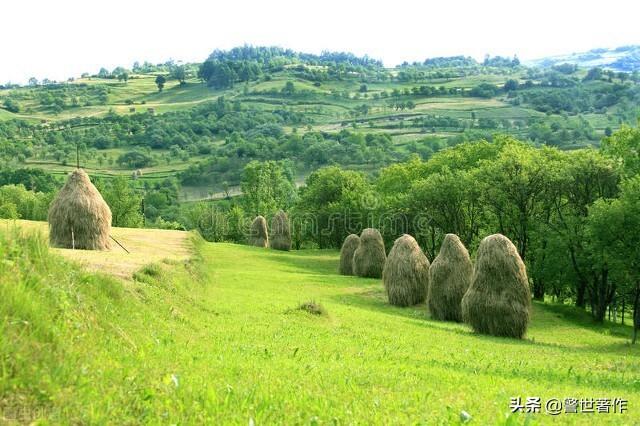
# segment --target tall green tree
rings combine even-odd
[[[608,283],[602,281],[601,276],[605,271],[594,267],[587,241],[586,224],[589,208],[596,201],[603,198],[612,198],[617,194],[620,177],[618,170],[614,161],[603,156],[597,150],[583,150],[566,153],[561,170],[559,191],[554,199],[553,216],[551,230],[562,238],[569,256],[571,266],[575,275],[575,302],[577,306],[584,308],[589,298],[588,290],[594,298],[603,293],[597,289]]]
[[[162,75],[158,75],[155,80],[156,86],[157,84],[158,90],[159,92],[163,92],[162,91],[166,82],[166,78]]]
[[[624,126],[609,137],[603,138],[601,147],[604,154],[612,158],[621,165],[623,172],[626,176],[633,176],[640,173],[640,127]]]
[[[601,199],[595,202],[589,210],[588,227],[592,252],[594,256],[593,261],[610,272],[616,283],[600,290],[609,292],[612,298],[617,291],[623,297],[629,297],[633,307],[633,319],[634,329],[632,343],[636,343],[640,322],[640,243],[640,183],[640,176],[637,175],[622,183],[619,198],[610,200]]]
[[[104,198],[111,210],[112,214],[112,225],[118,227],[126,227],[133,228],[142,227],[143,223],[143,219],[141,207],[142,196],[136,193],[130,184],[127,178],[121,176],[113,179],[108,182],[101,191]]]
[[[241,182],[241,189],[243,194],[245,205],[245,210],[252,215],[259,215],[268,216],[272,214],[277,210],[282,209],[286,210],[292,205],[295,198],[295,188],[293,172],[287,162],[268,161],[264,162],[253,161],[246,165],[243,171]]]
[[[345,237],[350,233],[359,233],[363,228],[375,225],[369,221],[374,219],[373,214],[377,213],[377,200],[363,174],[355,171],[346,171],[336,167],[328,167],[315,171],[309,175],[300,191],[300,197],[295,207],[293,221],[302,223],[306,237],[311,240],[321,248],[334,247],[340,247]]]

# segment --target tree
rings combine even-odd
[[[213,61],[204,61],[206,62],[202,63],[198,70],[198,76],[203,82],[208,83],[209,80],[214,73],[215,67],[215,65]]]
[[[588,225],[591,247],[594,254],[594,262],[611,271],[617,285],[612,287],[608,291],[622,293],[623,298],[629,294],[633,307],[634,329],[632,343],[636,343],[640,322],[640,246],[638,242],[640,238],[640,176],[636,176],[622,183],[619,198],[610,200],[599,199],[589,210]]]
[[[478,238],[483,217],[483,205],[480,201],[481,192],[475,177],[471,172],[460,170],[453,171],[446,167],[442,171],[430,174],[427,178],[416,181],[399,203],[407,206],[411,218],[426,215],[429,219],[429,228],[426,235],[420,235],[418,230],[412,230],[418,240],[423,242],[431,259],[435,258],[440,243],[445,234],[450,233],[457,234],[467,247]]]
[[[292,205],[295,195],[295,188],[293,180],[293,173],[288,164],[284,162],[269,161],[263,162],[253,161],[246,165],[243,171],[241,182],[241,189],[243,194],[246,207],[246,211],[255,216],[256,215],[268,216],[279,209],[285,210]]]
[[[129,78],[129,75],[127,71],[123,71],[119,74],[118,75],[118,80],[120,81],[124,81],[125,83],[126,84]]]
[[[484,162],[476,171],[478,181],[482,184],[485,203],[493,217],[497,231],[510,237],[516,246],[522,259],[526,261],[528,248],[531,236],[531,227],[538,217],[543,214],[544,207],[541,203],[542,199],[549,187],[552,169],[544,152],[507,138],[501,141],[503,147],[495,160]]]
[[[131,151],[120,155],[116,161],[117,164],[124,167],[134,168],[140,168],[149,166],[154,164],[153,158],[149,155],[139,151]]]
[[[613,161],[594,150],[585,150],[566,154],[559,177],[558,190],[554,199],[553,218],[550,228],[563,240],[575,278],[575,302],[577,306],[584,307],[587,301],[602,306],[607,300],[598,296],[603,294],[602,285],[607,286],[608,282],[602,281],[602,275],[605,271],[597,265],[594,266],[589,246],[586,226],[589,209],[593,203],[600,199],[613,198],[617,193],[620,176]]]
[[[157,84],[158,90],[159,92],[163,92],[162,91],[166,82],[166,78],[162,75],[158,75],[155,80],[156,86]]]
[[[185,66],[183,65],[178,65],[173,68],[171,74],[172,78],[178,80],[181,85],[185,85],[186,73]]]
[[[584,82],[588,81],[599,80],[601,79],[603,75],[603,71],[602,69],[598,67],[594,67],[589,70],[587,74],[583,79]]]
[[[609,137],[602,139],[601,147],[604,154],[621,164],[623,172],[627,176],[633,176],[640,173],[640,128],[636,127],[623,126]]]
[[[358,233],[365,227],[366,221],[367,207],[376,207],[365,205],[369,199],[374,200],[372,189],[361,172],[342,170],[338,167],[328,167],[314,171],[305,179],[305,185],[300,192],[300,197],[294,209],[292,217],[294,224],[294,239],[303,234],[303,239],[308,239],[315,242],[321,248],[333,247],[338,249],[347,235],[351,233]]]
[[[129,227],[134,228],[143,226],[143,219],[141,209],[141,205],[142,197],[136,193],[125,177],[120,176],[111,180],[101,192],[112,213],[112,225],[119,227]]]
[[[205,61],[200,67],[198,74],[201,79],[207,83],[207,85],[218,89],[220,89],[232,87],[238,77],[233,68],[233,62],[209,61]]]
[[[7,97],[4,101],[3,105],[6,110],[13,113],[17,113],[21,110],[20,109],[19,105],[14,99]]]
[[[294,94],[296,90],[293,82],[291,81],[287,81],[285,84],[284,88],[282,89],[282,93],[286,95],[292,95]]]
[[[513,79],[510,79],[506,81],[503,87],[504,91],[508,92],[510,91],[514,91],[518,89],[519,85],[518,81]]]

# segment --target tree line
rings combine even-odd
[[[258,214],[269,217],[279,208],[290,212],[294,247],[338,248],[347,235],[367,227],[379,228],[388,247],[402,233],[414,235],[430,258],[434,259],[445,233],[456,233],[473,252],[483,236],[498,232],[508,236],[514,243],[528,267],[534,298],[567,301],[589,310],[596,321],[603,321],[610,309],[637,309],[640,280],[638,265],[640,254],[635,243],[640,237],[640,129],[626,127],[604,140],[601,149],[588,149],[566,152],[547,147],[537,148],[507,136],[496,137],[493,141],[467,142],[439,152],[427,161],[416,158],[384,168],[373,179],[361,172],[331,166],[316,170],[307,177],[303,186],[296,190],[291,173],[284,164],[276,162],[252,162],[243,172],[243,196],[224,205],[201,204],[202,212],[214,210],[219,217],[215,221],[193,222],[218,240],[235,239],[224,232],[225,214],[232,209],[236,217],[245,216],[247,222]],[[243,235],[236,220],[233,235]]]

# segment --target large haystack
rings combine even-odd
[[[531,302],[531,298],[525,266],[520,257],[516,248],[509,239],[500,234],[494,234],[483,239],[478,249],[475,268],[471,285],[462,301],[462,310],[463,320],[470,325],[476,332],[498,336],[520,338],[524,336],[528,325]]]
[[[259,247],[265,248],[269,246],[269,242],[266,219],[262,215],[258,215],[251,224],[250,233],[248,240],[249,245]]]
[[[473,267],[467,250],[456,234],[447,234],[444,239],[438,255],[430,266],[429,273],[429,288],[427,302],[431,316],[437,320],[462,322],[461,302],[471,283],[473,272]]]
[[[339,273],[342,275],[354,275],[353,268],[353,260],[354,254],[360,243],[360,237],[355,234],[350,234],[345,239],[341,249],[340,256]]]
[[[51,204],[48,214],[48,219],[50,230],[49,235],[50,245],[55,247],[94,250],[105,250],[111,247],[109,239],[112,215],[109,207],[83,170],[77,168],[69,177],[65,185]]]
[[[429,270],[429,261],[421,249],[416,241],[412,236],[406,234],[396,239],[385,265],[383,273],[383,282],[390,304],[398,306],[409,306],[421,303],[425,300],[428,286]]]
[[[291,248],[291,237],[290,226],[287,214],[281,210],[273,217],[271,224],[271,231],[272,233],[270,243],[270,247],[277,250],[289,251]]]
[[[362,231],[360,238],[360,243],[353,256],[353,274],[361,277],[376,278],[381,278],[386,259],[386,254],[382,237],[378,229],[368,228]]]

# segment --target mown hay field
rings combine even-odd
[[[164,230],[149,230],[134,228],[123,228],[113,227],[110,234],[121,243],[130,253],[126,253],[116,242],[111,241],[112,249],[107,251],[76,250],[55,248],[51,250],[70,260],[78,262],[89,270],[103,272],[123,278],[131,278],[132,274],[145,265],[165,260],[174,261],[181,261],[186,260],[192,255],[192,249],[189,242],[190,234],[184,231]],[[21,229],[39,232],[47,239],[49,228],[46,222],[0,219],[0,230],[5,231],[17,227]]]

